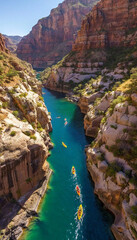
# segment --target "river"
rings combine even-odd
[[[103,207],[103,205],[94,194],[94,187],[86,167],[85,145],[89,144],[89,140],[85,136],[83,126],[83,115],[77,105],[69,102],[64,98],[63,94],[53,92],[43,89],[43,94],[44,100],[49,112],[51,112],[53,131],[51,134],[52,142],[54,143],[54,147],[48,160],[50,166],[53,170],[53,174],[50,180],[49,187],[42,202],[40,210],[40,216],[31,223],[29,230],[25,236],[25,240],[71,240],[75,239],[82,240],[115,240],[111,232],[110,228],[114,220],[113,216]],[[77,219],[77,211],[80,204],[83,204],[83,217],[79,222]],[[81,198],[76,194],[75,185],[79,185],[81,192]],[[74,164],[76,171],[76,176],[71,175],[71,169]],[[67,119],[68,124],[64,126],[65,118]],[[63,147],[62,140],[67,146],[67,148]]]

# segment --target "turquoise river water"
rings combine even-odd
[[[75,104],[67,101],[62,94],[51,92],[43,88],[43,93],[44,100],[49,112],[51,112],[53,129],[51,136],[54,146],[53,150],[51,151],[51,155],[48,159],[50,165],[53,170],[53,174],[50,180],[49,187],[46,193],[40,209],[40,216],[32,222],[26,235],[24,240],[72,240],[76,239],[81,240],[115,240],[110,229],[114,219],[110,213],[106,210],[98,199],[94,194],[94,187],[86,167],[86,158],[84,148],[91,140],[87,139],[84,134],[83,123],[83,116],[80,111],[79,107]],[[83,218],[78,222],[77,215],[77,211],[80,204],[83,204]],[[75,189],[76,185],[79,185],[81,190],[81,197],[77,196]],[[74,164],[76,171],[76,177],[72,176],[71,169]],[[69,123],[65,126],[64,123],[65,117]],[[62,140],[67,146],[67,148],[62,146]]]

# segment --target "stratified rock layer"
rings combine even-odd
[[[1,49],[0,54],[0,231],[2,235],[2,239],[11,239],[16,239],[22,234],[22,227],[27,225],[32,215],[35,214],[40,200],[44,194],[49,177],[51,173],[47,159],[49,154],[49,150],[52,146],[48,132],[52,130],[51,117],[44,103],[41,93],[41,84],[36,78],[35,74],[30,64],[20,60],[12,54],[8,53],[5,47],[3,38],[0,34],[0,45]],[[28,198],[32,199],[26,203],[25,203]],[[9,227],[13,224],[14,228]],[[28,210],[24,205],[28,206]]]
[[[74,41],[75,35],[80,28],[82,19],[91,9],[97,0],[65,0],[63,3],[59,4],[59,6],[51,11],[50,15],[47,17],[39,20],[37,24],[33,27],[31,32],[21,40],[19,44],[17,49],[17,53],[18,57],[29,62],[36,68],[44,68],[52,65],[56,63],[71,50],[73,41]]]
[[[137,1],[127,0],[102,0],[96,5],[83,21],[81,29],[78,33],[78,36],[73,47],[73,51],[77,51],[86,50],[92,48],[118,47],[121,46],[134,46],[137,42],[137,32],[136,34],[137,27],[136,22],[137,24]]]
[[[6,49],[5,43],[5,39],[1,33],[0,34],[0,51],[7,52],[9,51]]]

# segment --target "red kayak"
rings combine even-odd
[[[76,185],[76,191],[79,196],[80,196],[80,189],[78,185]]]

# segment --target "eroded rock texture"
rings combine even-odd
[[[86,50],[92,48],[118,47],[119,46],[132,46],[136,44],[137,40],[137,36],[136,32],[137,28],[136,24],[137,22],[137,1],[125,0],[105,0],[99,2],[92,10],[83,21],[81,29],[78,33],[78,36],[73,47],[73,51],[79,51]]]
[[[29,62],[36,68],[44,68],[52,65],[56,63],[60,60],[71,50],[74,39],[77,32],[80,28],[83,17],[90,11],[94,4],[98,0],[65,0],[63,3],[59,4],[57,8],[53,9],[48,17],[39,20],[37,24],[33,27],[31,32],[27,36],[23,37],[23,38],[19,44],[17,49],[17,53],[18,57]]]

